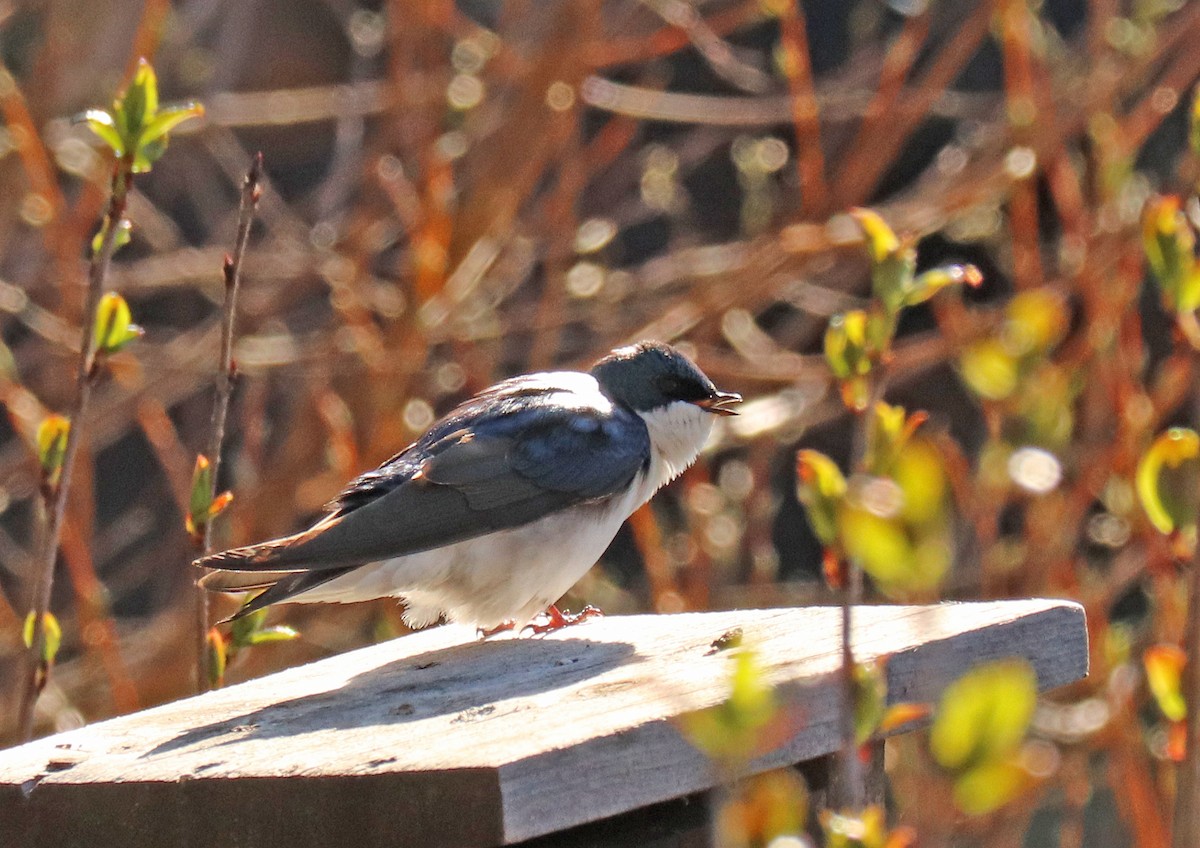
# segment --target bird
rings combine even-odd
[[[432,425],[424,435],[373,470],[356,477],[326,506],[324,515],[309,528],[295,534],[202,557],[194,564],[209,571],[198,582],[206,591],[230,593],[262,590],[225,621],[232,621],[275,603],[355,602],[387,597],[402,599],[405,623],[416,630],[442,620],[474,626],[484,637],[504,630],[548,632],[598,614],[591,606],[576,615],[560,611],[555,603],[600,559],[626,518],[693,463],[710,435],[716,416],[736,415],[741,395],[720,390],[682,351],[661,341],[644,341],[612,350],[586,371],[551,371],[508,378],[470,398]]]

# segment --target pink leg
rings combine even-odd
[[[596,607],[589,605],[578,613],[563,612],[558,609],[556,605],[552,605],[546,610],[544,622],[536,622],[528,624],[522,631],[529,630],[535,635],[544,635],[585,621],[590,618],[599,617],[603,615],[602,611]]]
[[[515,626],[515,622],[508,620],[490,629],[477,628],[477,637],[483,641],[502,632],[511,631]]]

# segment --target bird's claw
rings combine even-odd
[[[520,633],[524,634],[527,630],[533,635],[542,635],[554,632],[563,628],[581,623],[589,619],[602,616],[603,612],[597,607],[590,605],[585,606],[579,613],[562,612],[555,605],[551,605],[542,616],[543,620],[531,622],[524,627]]]
[[[500,624],[489,629],[477,628],[477,637],[481,640],[485,640],[500,633],[510,631],[515,628],[515,621],[507,620]]]

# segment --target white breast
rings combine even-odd
[[[676,401],[663,408],[642,415],[650,434],[654,457],[657,457],[661,475],[654,490],[675,478],[693,463],[709,437],[713,426],[714,415],[691,403]],[[653,489],[645,498],[653,494]]]
[[[532,523],[443,547],[362,567],[290,600],[301,602],[351,602],[394,596],[406,601],[405,619],[411,626],[424,626],[442,618],[487,629],[512,620],[519,628],[556,601],[598,560],[628,516],[693,462],[710,434],[713,416],[692,404],[680,402],[644,416],[652,443],[651,462],[626,495],[599,503],[580,505],[545,517]]]

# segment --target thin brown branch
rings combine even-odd
[[[864,577],[861,565],[852,557],[846,561],[846,584],[841,597],[841,678],[843,697],[843,707],[839,714],[843,779],[841,803],[848,809],[857,810],[862,808],[866,801],[866,786],[863,765],[858,755],[855,720],[857,699],[856,668],[852,642],[852,625],[853,611],[863,600]],[[871,449],[872,429],[876,405],[883,400],[887,375],[883,365],[876,365],[875,380],[866,409],[855,415],[852,442],[851,468],[855,474],[866,472]]]
[[[243,181],[234,250],[225,259],[223,266],[225,289],[222,316],[222,329],[219,359],[214,379],[215,395],[207,454],[211,467],[209,502],[216,496],[227,416],[236,377],[236,366],[232,354],[236,305],[242,265],[248,243],[255,210],[262,191],[260,186],[263,172],[263,154],[257,153]],[[198,586],[195,593],[196,642],[195,685],[197,691],[205,691],[209,682],[207,639],[209,627],[209,612],[207,592]],[[204,521],[202,554],[211,552],[213,522],[210,518]]]
[[[45,641],[44,619],[49,607],[54,574],[73,467],[78,454],[96,375],[96,336],[93,325],[117,241],[117,236],[125,210],[127,194],[132,181],[132,156],[120,159],[115,165],[110,199],[99,248],[94,254],[90,265],[85,309],[83,313],[81,349],[77,373],[77,399],[72,413],[58,483],[45,497],[44,504],[47,514],[47,523],[39,560],[32,606],[33,618],[32,637],[22,684],[18,723],[19,737],[27,741],[32,735],[36,701],[47,680],[49,670],[42,660]]]
[[[906,88],[901,98],[905,108],[897,113],[896,120],[889,128],[889,133],[879,139],[880,143],[860,170],[846,173],[839,196],[848,206],[865,202],[914,130],[930,113],[932,107],[979,49],[980,44],[988,33],[997,0],[982,0],[934,58],[927,72],[912,85]]]
[[[827,214],[829,205],[829,192],[825,174],[825,163],[821,143],[819,109],[814,86],[804,13],[797,0],[792,0],[780,18],[780,36],[787,55],[784,66],[792,101],[792,119],[796,135],[798,176],[801,189],[800,207],[803,218],[817,219]]]
[[[772,80],[764,71],[739,59],[731,46],[711,28],[694,6],[681,0],[643,0],[643,4],[670,25],[679,29],[716,75],[732,85],[746,92],[757,94],[767,91],[772,87]]]
[[[1006,105],[1014,143],[1029,144],[1036,122],[1047,120],[1039,109],[1041,105],[1034,89],[1034,71],[1030,45],[1031,16],[1024,2],[1006,2],[1001,15],[1003,62]],[[1018,288],[1027,289],[1043,285],[1044,277],[1039,237],[1039,211],[1034,168],[1032,164],[1012,185],[1008,213],[1013,245],[1013,277]]]
[[[900,33],[895,39],[884,60],[878,87],[863,115],[862,121],[848,153],[843,158],[834,181],[834,189],[839,206],[848,205],[848,201],[840,194],[845,175],[856,173],[866,160],[875,156],[875,150],[881,136],[890,133],[905,82],[920,52],[920,48],[929,33],[929,16],[927,12],[907,18]]]

